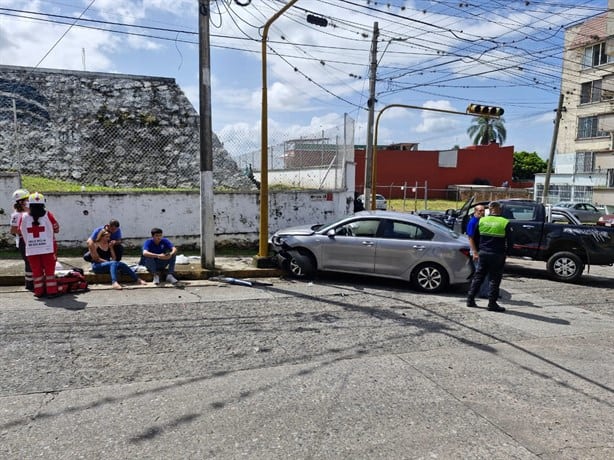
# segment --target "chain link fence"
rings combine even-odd
[[[0,65],[0,166],[2,170],[76,183],[83,187],[100,186],[119,188],[198,188],[200,184],[200,149],[199,116],[174,80],[166,78],[20,68]],[[336,189],[347,186],[343,167],[354,160],[354,121],[346,115],[340,125],[316,130],[295,127],[285,132],[274,128],[270,130],[267,154],[269,184],[293,188],[320,188]],[[235,125],[213,135],[213,181],[216,190],[253,190],[257,188],[261,164],[260,132]]]
[[[198,188],[200,184],[200,151],[199,116],[174,80],[169,78],[103,74],[88,72],[46,70],[0,66],[0,169],[7,171],[76,183],[84,186],[102,186],[126,188]],[[215,135],[213,141],[213,187],[229,190],[252,190],[256,186],[238,168]]]
[[[269,129],[269,143],[266,157],[269,185],[276,185],[299,188],[334,189],[346,187],[344,170],[347,163],[354,163],[354,120],[346,115],[341,125],[319,130],[299,129],[295,131],[282,131],[278,129]],[[259,133],[255,133],[246,126],[235,127],[220,131],[219,135],[223,145],[228,151],[241,169],[249,176],[259,177],[262,170],[262,149],[260,145]]]

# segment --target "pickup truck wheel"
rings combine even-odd
[[[310,255],[302,253],[296,250],[288,251],[289,258],[285,262],[282,267],[287,272],[293,277],[301,279],[312,278],[315,274],[315,263]]]
[[[447,272],[440,265],[433,263],[425,263],[418,266],[413,272],[411,276],[411,282],[415,288],[423,292],[434,293],[439,292],[447,288],[449,284],[449,280]]]
[[[582,275],[584,268],[584,264],[580,258],[576,254],[569,252],[558,252],[550,257],[547,263],[547,269],[549,273],[559,281],[568,282],[576,281]]]

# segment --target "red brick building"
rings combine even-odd
[[[377,158],[377,193],[382,193],[388,198],[402,198],[405,192],[401,187],[405,185],[411,188],[417,183],[419,187],[424,187],[426,181],[428,185],[428,197],[433,198],[446,198],[448,186],[467,184],[501,186],[505,183],[512,185],[512,174],[514,146],[502,147],[494,143],[489,145],[480,145],[445,151],[425,151],[409,149],[400,149],[399,146],[378,147]],[[356,172],[355,188],[358,192],[364,188],[365,148],[355,149]]]

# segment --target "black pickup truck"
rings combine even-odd
[[[546,262],[548,271],[555,280],[571,282],[580,278],[586,265],[614,265],[614,227],[605,227],[581,224],[572,214],[563,210],[553,210],[540,203],[530,200],[507,199],[498,201],[502,204],[502,215],[510,220],[513,246],[507,255]],[[446,211],[447,222],[451,222],[457,232],[464,233],[469,219],[473,213],[475,205],[482,204],[487,206],[489,202],[477,202],[471,197],[459,211],[450,210]]]

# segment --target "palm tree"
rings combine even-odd
[[[472,123],[467,130],[467,134],[472,138],[473,145],[486,145],[493,141],[495,141],[500,144],[504,144],[506,137],[506,131],[503,118],[496,119],[488,117],[477,117],[472,120]]]

